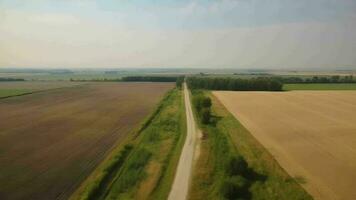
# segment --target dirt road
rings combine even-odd
[[[198,138],[198,131],[196,128],[193,113],[190,102],[189,92],[187,87],[185,83],[184,84],[185,106],[186,107],[187,129],[186,141],[185,141],[179,161],[175,177],[168,200],[185,200],[187,197],[189,187],[190,179],[192,172],[194,157],[196,153]]]
[[[356,130],[356,92],[322,91],[268,92],[235,92],[219,91],[213,93],[226,107],[251,133],[258,140],[263,144],[289,174],[294,177],[298,177],[308,192],[317,200],[351,200],[356,199]]]

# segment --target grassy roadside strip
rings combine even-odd
[[[131,134],[129,138],[115,147],[107,157],[73,195],[70,199],[111,199],[115,198],[126,199],[138,198],[134,195],[144,195],[139,198],[149,198],[154,195],[156,199],[163,199],[167,196],[174,177],[175,169],[184,140],[185,132],[185,125],[184,104],[181,90],[175,89],[169,91],[153,112],[142,124],[138,129]]]
[[[306,193],[302,187],[281,168],[275,160],[268,152],[225,108],[210,92],[204,91],[192,91],[193,96],[200,95],[210,96],[212,103],[212,115],[210,123],[206,125],[199,123],[204,135],[201,144],[201,154],[197,164],[196,169],[193,173],[193,181],[190,193],[190,199],[257,199],[280,200],[307,200],[312,199],[310,195]]]
[[[151,195],[151,199],[160,199],[164,200],[168,198],[169,192],[170,194],[172,184],[175,178],[176,170],[184,143],[186,138],[186,129],[187,131],[186,122],[186,116],[185,111],[184,96],[182,90],[180,90],[180,94],[178,98],[180,98],[179,105],[178,103],[179,109],[179,126],[177,130],[178,134],[175,135],[174,139],[175,147],[171,148],[171,149],[163,164],[160,176],[154,189]]]
[[[123,167],[121,171],[116,177],[103,199],[165,199],[168,195],[170,186],[174,177],[174,169],[178,161],[183,139],[185,130],[184,127],[184,106],[181,90],[176,89],[171,91],[167,98],[163,101],[159,111],[156,116],[152,119],[150,124],[144,129],[137,139],[134,150]]]
[[[152,119],[158,114],[158,110],[161,108],[162,104],[169,95],[169,92],[168,92],[154,110],[152,114],[151,114],[134,130],[132,132],[124,141],[118,141],[118,142],[106,157],[99,165],[77,189],[71,196],[69,199],[72,200],[85,200],[96,199],[102,195],[103,189],[109,185],[112,180],[112,174],[118,172],[122,166],[123,162],[121,162],[122,159],[126,160],[129,155],[125,155],[127,150],[128,154],[132,151],[133,147],[133,143],[137,137],[147,126]],[[110,169],[110,171],[107,170]]]

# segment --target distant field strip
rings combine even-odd
[[[91,172],[112,148],[114,144],[119,144],[134,128],[138,126],[147,115],[152,112],[156,105],[166,92],[173,87],[173,84],[151,83],[99,83],[46,91],[29,95],[9,98],[0,100],[0,200],[15,199],[66,199]]]
[[[271,153],[285,170],[294,177],[307,182],[303,186],[317,199],[323,200],[336,199],[356,199],[356,122],[356,92],[350,91],[297,91],[293,92],[212,92],[233,114]]]
[[[310,83],[306,84],[284,84],[283,86],[283,90],[324,90],[356,90],[356,83],[320,83],[322,84],[316,83]]]
[[[23,89],[0,89],[0,98],[3,98],[13,96],[17,96],[26,94],[30,94],[32,92],[31,90]]]
[[[0,82],[0,89],[25,89],[35,91],[40,90],[44,90],[49,89],[66,87],[78,85],[82,85],[84,83],[80,83],[65,81],[11,81],[7,82]]]
[[[84,83],[77,83],[65,81],[11,81],[7,82],[0,82],[0,99],[15,96],[19,96],[29,94],[31,94],[35,92],[43,91],[51,89],[56,89],[66,87],[70,87],[78,85],[82,85]]]

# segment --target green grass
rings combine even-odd
[[[180,94],[176,98],[176,102],[178,99],[177,106],[175,110],[178,111],[174,114],[178,117],[177,119],[179,120],[177,129],[176,130],[177,133],[174,138],[173,144],[175,144],[171,149],[168,155],[163,162],[163,163],[159,179],[150,197],[151,199],[155,199],[159,200],[160,199],[164,200],[167,199],[176,173],[176,170],[184,143],[185,142],[187,126],[186,128],[186,119],[184,99],[183,95],[182,90],[178,90]]]
[[[186,127],[184,103],[183,98],[182,91],[178,89],[172,89],[164,98],[153,113],[131,137],[125,143],[130,145],[116,148],[89,178],[81,189],[74,194],[71,199],[148,199],[167,199],[174,177],[176,167],[178,163],[181,150],[184,143]]]
[[[116,180],[114,181],[107,194],[105,195],[100,199],[122,199],[118,197],[121,196],[119,195],[125,196],[126,191],[130,190],[133,187],[141,180],[147,175],[145,171],[145,168],[150,159],[152,155],[152,154],[148,149],[144,148],[137,148],[131,155],[125,164],[121,172],[118,176]]]
[[[0,98],[10,97],[13,96],[17,96],[27,94],[32,92],[31,90],[25,89],[0,89]]]
[[[284,84],[283,86],[283,90],[288,90],[286,91],[293,90],[356,90],[356,83],[325,83],[321,84],[311,83],[309,84]]]
[[[227,163],[230,156],[234,155],[234,149],[225,134],[220,131],[217,127],[211,124],[206,125],[202,124],[200,119],[194,106],[193,109],[196,120],[203,132],[203,139],[201,143],[201,153],[193,174],[193,180],[192,185],[189,196],[189,199],[209,199],[213,200],[218,199],[223,199],[221,192],[221,188],[226,178],[225,173],[225,163]],[[206,94],[199,90],[200,91],[196,90],[192,92],[192,99],[199,96],[206,95]],[[215,122],[218,118],[213,116],[211,120]],[[214,107],[212,107],[213,111],[214,113]]]
[[[102,192],[106,186],[107,187],[110,182],[110,178],[115,172],[121,168],[124,162],[127,158],[133,147],[132,145],[125,145],[123,149],[107,162],[98,175],[88,186],[81,195],[79,199],[86,200],[99,198],[101,194],[101,190]]]
[[[268,200],[308,200],[312,198],[302,187],[281,168],[275,160],[261,144],[235,119],[215,97],[206,91],[205,95],[210,96],[213,102],[212,111],[213,115],[211,123],[207,125],[199,124],[203,131],[204,135],[201,145],[201,155],[198,161],[194,174],[192,186],[190,193],[190,199],[230,199],[225,196],[226,192],[237,192],[241,199]],[[241,158],[240,165],[244,163],[248,163],[248,168],[239,171],[231,173],[231,164],[232,158]],[[192,95],[197,95],[194,91]]]
[[[185,132],[184,107],[181,90],[176,89],[171,91],[163,101],[157,114],[140,134],[137,138],[137,144],[121,171],[118,173],[109,189],[104,196],[104,199],[166,199],[169,193],[171,184],[172,184],[175,172],[175,168],[178,162],[181,149],[183,144]]]

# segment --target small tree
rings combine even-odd
[[[201,117],[201,122],[204,124],[208,124],[210,121],[210,115],[211,117],[210,113],[210,109],[208,108],[203,108],[201,111],[200,115]]]
[[[184,81],[184,77],[182,76],[180,77],[178,77],[176,81],[176,87],[180,89],[182,88],[182,85]]]
[[[244,177],[240,176],[232,176],[234,177],[230,177],[226,180],[225,180],[221,186],[221,191],[224,198],[229,200],[242,199],[246,199],[243,197],[247,196],[248,192],[248,182]]]
[[[246,161],[240,156],[231,156],[226,164],[226,174],[230,176],[239,175],[241,175],[246,174],[246,173],[248,169],[248,165]]]
[[[210,108],[212,104],[211,99],[208,97],[204,97],[204,99],[203,97],[201,101],[202,107],[206,108]]]
[[[200,112],[203,107],[202,105],[202,101],[203,97],[200,95],[199,95],[195,97],[194,96],[193,103],[198,112]]]

